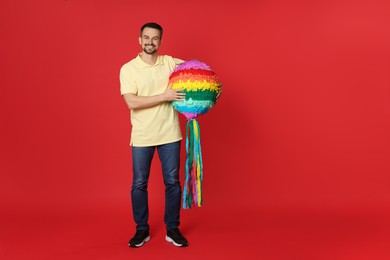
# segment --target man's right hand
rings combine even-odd
[[[163,95],[165,100],[168,101],[182,101],[185,99],[186,95],[183,91],[182,89],[174,90],[172,88],[172,83],[170,83],[165,91]]]

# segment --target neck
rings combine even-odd
[[[148,54],[144,52],[141,52],[139,55],[142,60],[146,63],[150,65],[154,65],[155,64],[157,60],[158,54],[157,52],[153,54]]]

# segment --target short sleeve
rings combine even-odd
[[[177,58],[173,58],[174,61],[176,65],[178,65],[184,62],[185,61]]]
[[[121,95],[128,93],[137,94],[137,88],[136,83],[133,76],[132,75],[131,70],[129,67],[125,66],[123,66],[120,71],[120,89]]]

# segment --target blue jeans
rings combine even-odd
[[[136,225],[136,230],[149,230],[148,217],[149,217],[148,200],[148,181],[152,159],[156,148],[160,159],[165,187],[165,208],[164,221],[167,229],[172,229],[178,227],[180,223],[180,212],[181,188],[179,178],[180,156],[180,141],[156,146],[142,147],[132,147],[133,179],[131,193],[133,215]]]

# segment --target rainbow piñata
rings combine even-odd
[[[173,107],[187,118],[186,131],[186,166],[185,170],[186,174],[183,193],[183,209],[190,208],[192,204],[199,207],[203,204],[202,191],[203,168],[202,157],[200,142],[200,130],[198,121],[196,119],[199,115],[204,114],[210,110],[214,105],[218,94],[221,88],[221,84],[216,75],[206,64],[197,60],[189,60],[177,66],[175,70],[171,74],[169,82],[172,83],[172,89],[177,90],[183,90],[186,94],[185,100],[172,102]]]

